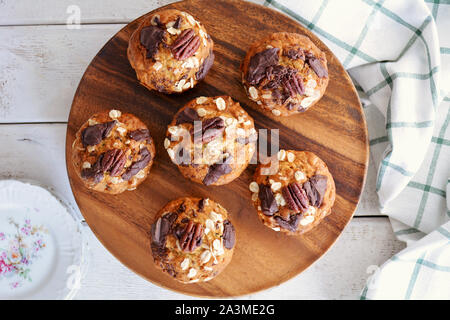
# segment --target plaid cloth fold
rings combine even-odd
[[[361,299],[424,299],[431,298],[450,299],[450,201],[447,195],[450,190],[450,95],[450,41],[450,0],[436,0],[312,0],[308,1],[288,0],[252,0],[278,10],[303,24],[321,38],[334,53],[348,71],[360,93],[369,129],[371,157],[378,166],[376,188],[380,203],[380,211],[389,216],[396,236],[408,244],[407,248],[393,257],[377,270],[363,290]]]

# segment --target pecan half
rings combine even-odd
[[[105,152],[101,161],[101,165],[102,169],[103,172],[107,172],[109,171],[111,176],[115,176],[119,175],[122,170],[123,169],[126,162],[126,155],[124,151],[120,149],[113,149]]]
[[[196,35],[194,29],[186,29],[180,34],[174,42],[171,48],[172,53],[176,60],[184,60],[188,58],[194,54],[199,47],[201,42],[200,37]]]
[[[187,252],[191,252],[201,245],[202,241],[203,229],[202,225],[199,223],[194,224],[194,222],[190,220],[185,226],[181,235],[180,244],[182,251]]]
[[[291,74],[290,76],[285,79],[283,84],[285,89],[289,94],[291,97],[295,97],[298,94],[304,94],[305,90],[303,83],[300,78],[299,79],[297,74]]]
[[[282,189],[282,194],[289,208],[290,209],[297,213],[306,211],[309,205],[308,198],[306,193],[298,183],[292,183]]]

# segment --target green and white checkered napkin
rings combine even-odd
[[[379,197],[381,213],[389,215],[396,237],[408,242],[408,247],[393,257],[379,268],[362,291],[361,299],[450,299],[450,199],[446,197],[450,190],[450,95],[450,0],[440,0],[315,0],[305,1],[293,0],[254,0],[284,13],[303,24],[321,38],[334,53],[348,71],[361,95],[369,130],[371,155],[378,168],[376,188]]]

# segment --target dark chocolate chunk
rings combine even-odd
[[[276,202],[275,198],[270,186],[262,184],[263,185],[259,185],[259,194],[258,194],[261,204],[261,209],[263,213],[267,216],[271,216],[276,212],[278,211],[278,206]]]
[[[152,58],[157,54],[159,44],[163,41],[165,34],[165,30],[157,26],[150,25],[141,29],[140,36],[140,43],[146,48],[147,52],[146,57],[147,59]]]
[[[192,29],[186,29],[180,34],[174,42],[171,48],[172,53],[175,59],[180,60],[184,60],[192,56],[196,52],[200,45],[201,40],[199,36],[194,33],[196,32]]]
[[[311,55],[308,55],[306,61],[311,67],[317,75],[320,78],[324,78],[328,77],[328,72],[327,70],[322,63],[322,60],[315,57]]]
[[[84,147],[97,145],[98,144],[105,138],[107,137],[114,126],[116,122],[115,120],[110,122],[98,124],[91,126],[89,126],[83,130],[81,135],[82,143]]]
[[[204,79],[212,66],[214,62],[215,56],[213,52],[210,52],[209,56],[205,59],[200,67],[199,71],[195,74],[195,78],[199,81]]]
[[[225,220],[223,223],[224,227],[223,232],[223,241],[224,247],[228,249],[232,249],[234,247],[235,241],[235,229],[234,227],[229,220]]]
[[[202,141],[203,143],[207,143],[213,140],[218,136],[221,135],[225,128],[224,120],[218,116],[213,118],[209,118],[202,121],[201,126],[195,126],[189,131],[193,136],[195,143]]]
[[[180,16],[179,15],[175,22],[173,26],[173,28],[178,29],[179,29],[181,25],[182,17]]]
[[[221,163],[217,163],[210,166],[208,172],[203,180],[203,184],[206,185],[210,185],[214,183],[222,176],[231,172],[232,170],[230,164],[233,158],[234,157],[230,156],[229,157],[222,161]]]
[[[303,50],[300,48],[291,48],[283,52],[283,55],[293,60],[297,60],[302,59],[300,60],[305,60],[305,56]]]
[[[279,226],[290,231],[295,232],[297,229],[300,219],[300,215],[296,214],[297,215],[291,215],[289,219],[290,220],[284,220],[282,217],[278,216],[275,217],[276,222],[280,225]]]
[[[140,159],[131,164],[127,169],[125,173],[123,174],[122,175],[122,179],[127,181],[129,180],[141,170],[145,168],[152,158],[150,153],[147,148],[144,148],[140,150]]]
[[[327,177],[322,175],[316,175],[312,177],[309,180],[303,184],[303,188],[311,204],[312,205],[316,207],[320,207],[323,201],[323,199],[327,186]]]
[[[171,212],[158,219],[151,227],[152,249],[153,253],[159,256],[163,256],[165,253],[165,247],[167,236],[171,231],[173,223],[176,221],[177,217],[176,213]]]
[[[198,206],[198,211],[201,212],[203,211],[205,203],[205,199],[203,198],[199,201]]]
[[[247,82],[251,85],[255,85],[259,84],[266,74],[266,68],[273,66],[277,64],[279,60],[278,51],[279,53],[279,48],[270,48],[256,54],[250,59],[247,75]]]
[[[137,129],[139,130],[131,131],[128,135],[128,137],[133,140],[138,141],[146,140],[150,137],[148,129]]]
[[[101,164],[103,158],[103,154],[101,155],[100,155],[96,162],[89,168],[82,169],[81,173],[81,177],[84,179],[93,179],[95,183],[99,183],[103,178],[104,176]]]
[[[201,120],[200,119],[200,117],[198,115],[196,110],[192,108],[186,108],[178,114],[176,118],[176,125],[182,124],[185,123],[192,123],[195,121]]]

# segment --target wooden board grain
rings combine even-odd
[[[167,95],[149,91],[139,84],[126,56],[128,39],[143,17],[132,22],[116,34],[100,51],[86,70],[75,95],[70,114],[66,142],[66,163],[73,193],[81,211],[90,227],[107,249],[129,268],[158,285],[187,294],[214,297],[238,296],[251,293],[277,285],[295,276],[317,260],[332,245],[351,218],[358,202],[364,183],[368,162],[368,144],[366,123],[355,88],[339,61],[317,37],[294,21],[279,13],[259,5],[233,0],[188,0],[167,6],[189,12],[202,21],[215,42],[216,61],[205,81],[182,95]],[[249,167],[238,179],[228,185],[217,187],[206,187],[184,179],[170,160],[162,145],[166,128],[175,112],[187,102],[199,95],[226,95],[231,96],[241,104],[255,120],[257,128],[280,129],[280,148],[313,151],[327,163],[336,183],[337,197],[332,213],[312,231],[302,236],[290,237],[272,231],[261,224],[251,204],[248,188],[255,166]],[[210,282],[185,285],[178,283],[155,268],[150,250],[149,231],[154,215],[167,201],[186,195],[208,197],[223,204],[228,210],[237,231],[237,242],[233,260],[223,273]],[[239,65],[251,43],[273,32],[278,31],[295,32],[309,36],[327,55],[330,78],[328,90],[319,103],[306,113],[288,118],[273,118],[262,113],[246,96],[240,81]],[[116,108],[138,115],[148,126],[157,146],[157,155],[150,176],[137,190],[114,196],[93,192],[85,188],[75,174],[71,161],[71,147],[77,130],[93,113]]]

